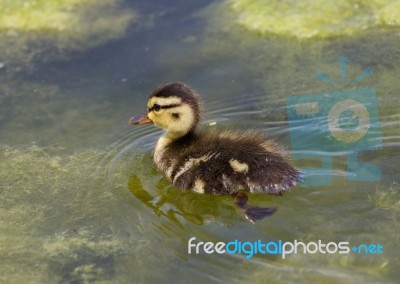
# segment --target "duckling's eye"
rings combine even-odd
[[[155,110],[153,111],[158,112],[161,108],[162,107],[158,104],[154,104],[152,108],[152,110]]]
[[[175,119],[179,119],[179,114],[177,113],[172,113],[172,117]]]

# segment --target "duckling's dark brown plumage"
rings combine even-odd
[[[259,193],[280,194],[296,184],[299,179],[299,172],[287,162],[283,152],[274,141],[255,131],[227,131],[219,132],[207,129],[200,130],[196,127],[200,119],[202,106],[196,92],[184,83],[176,82],[158,87],[150,97],[148,103],[148,113],[131,119],[130,124],[154,123],[161,127],[166,129],[166,133],[159,139],[155,151],[154,159],[158,167],[176,187],[192,190],[201,193],[224,194],[234,194],[241,190]]]
[[[237,132],[227,132],[206,131],[197,133],[191,132],[168,145],[162,158],[171,162],[165,165],[166,170],[170,166],[174,168],[169,177],[174,186],[202,191],[194,185],[198,179],[204,182],[204,192],[216,194],[231,194],[243,190],[258,193],[280,194],[285,190],[293,186],[298,181],[298,172],[285,161],[281,151],[273,141],[267,139],[255,131]],[[186,166],[194,164],[183,172]]]

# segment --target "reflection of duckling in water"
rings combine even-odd
[[[254,222],[274,213],[277,209],[271,208],[264,208],[247,205],[247,196],[240,191],[244,190],[253,193],[262,193],[280,195],[298,182],[300,173],[285,161],[283,153],[275,142],[266,138],[261,134],[255,131],[225,131],[221,132],[209,131],[198,131],[197,126],[200,120],[202,107],[196,92],[184,83],[176,82],[161,86],[154,91],[147,102],[147,112],[131,118],[128,123],[135,125],[153,123],[167,131],[160,137],[155,148],[154,159],[157,166],[176,187],[187,189],[200,193],[223,194],[233,194],[236,205],[243,209],[248,220]]]
[[[156,216],[166,218],[179,227],[185,230],[185,226],[180,221],[180,217],[194,224],[200,225],[204,224],[207,220],[218,220],[225,224],[230,225],[237,221],[237,213],[229,198],[217,198],[207,194],[200,196],[200,198],[195,198],[191,192],[182,190],[171,186],[169,182],[164,178],[159,180],[155,187],[155,192],[150,192],[145,189],[140,178],[135,175],[130,175],[128,182],[128,189],[142,204],[153,210]],[[157,222],[152,223],[156,226]],[[159,224],[161,227],[165,225]]]

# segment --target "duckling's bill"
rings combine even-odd
[[[136,125],[149,124],[153,124],[153,122],[148,116],[146,112],[145,112],[131,118],[128,123],[131,125]]]

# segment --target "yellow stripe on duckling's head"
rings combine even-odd
[[[173,83],[165,84],[156,89],[150,97],[147,104],[148,110],[148,117],[158,126],[167,130],[169,134],[176,138],[185,135],[196,127],[200,119],[201,113],[201,105],[197,93],[187,85],[179,82],[175,82]]]

